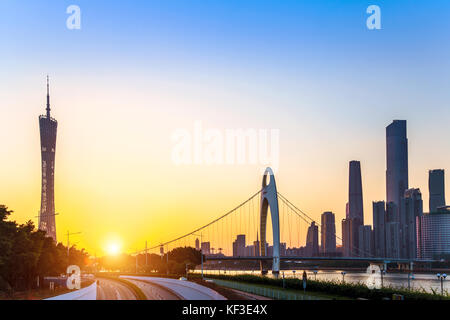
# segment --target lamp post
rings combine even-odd
[[[384,280],[383,276],[387,273],[386,272],[384,269],[380,271],[381,275],[381,288],[382,288],[384,287],[384,283],[383,278]]]
[[[439,274],[436,275],[439,280],[440,280],[441,286],[441,295],[443,295],[443,282],[446,278],[447,276],[444,272],[444,274],[437,273]]]
[[[342,278],[343,283],[345,283],[345,278],[346,272],[344,271],[341,272]]]

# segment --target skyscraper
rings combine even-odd
[[[394,120],[386,129],[387,164],[386,179],[387,202],[394,202],[399,207],[405,191],[408,189],[408,151],[407,128],[407,124],[406,120]]]
[[[361,175],[361,166],[359,161],[351,161],[349,165],[349,195],[348,210],[350,219],[358,219],[362,226],[363,223],[364,225],[363,208],[362,182]]]
[[[416,217],[421,217],[423,214],[423,203],[421,193],[419,189],[409,189],[405,191],[404,198],[402,199],[400,215],[400,244],[401,242],[400,255],[401,258],[413,259],[417,259],[417,250]]]
[[[351,219],[343,219],[342,222],[342,244],[343,250],[342,255],[345,257],[349,257],[353,256],[353,250],[354,252],[353,243],[353,220]]]
[[[195,249],[199,251],[200,249],[200,242],[198,238],[196,238],[195,243]]]
[[[351,161],[349,164],[349,188],[348,215],[348,219],[352,220],[352,256],[359,256],[359,227],[364,225],[363,208],[362,182],[361,173],[361,166],[359,161]]]
[[[399,258],[400,256],[400,237],[399,232],[400,228],[398,222],[387,222],[386,225],[386,257],[389,258]]]
[[[246,240],[246,236],[244,235],[237,235],[236,239],[233,243],[233,255],[234,257],[245,256]]]
[[[335,215],[331,212],[324,212],[321,217],[321,252],[325,255],[330,254],[334,254],[336,251],[336,234],[335,219]]]
[[[430,170],[429,173],[429,211],[430,213],[439,211],[436,208],[445,206],[445,187],[444,170],[436,169],[438,170]]]
[[[39,229],[45,231],[49,237],[51,237],[56,241],[55,205],[54,202],[54,181],[55,159],[55,155],[57,131],[57,121],[51,117],[50,112],[49,80],[47,76],[47,98],[46,115],[39,116],[40,135],[41,145],[41,167],[42,171],[41,200],[41,205],[39,219]]]
[[[311,257],[318,256],[319,251],[318,234],[318,227],[315,223],[314,220],[309,227],[307,232],[306,247],[306,254]]]
[[[358,249],[359,247],[359,252],[358,256],[363,257],[372,257],[373,255],[373,236],[372,227],[369,225],[362,225],[364,226],[359,226],[358,232],[359,232],[358,238],[359,242]]]
[[[386,205],[386,257],[391,258],[400,258],[400,220],[398,207],[396,203],[392,202],[388,202]]]
[[[374,251],[375,257],[386,257],[386,216],[385,201],[380,201],[378,202],[373,202],[373,215]]]

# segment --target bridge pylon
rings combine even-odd
[[[267,256],[266,235],[267,217],[268,209],[270,209],[272,225],[273,241],[273,252],[272,275],[278,276],[280,269],[280,226],[279,215],[278,196],[274,174],[271,168],[267,168],[264,173],[263,177],[261,194],[260,209],[260,233],[261,237],[260,246],[260,256]],[[263,259],[260,263],[262,275],[267,273]]]

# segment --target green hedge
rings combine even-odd
[[[403,295],[405,300],[431,300],[450,299],[448,296],[439,295],[435,293],[431,294],[425,292],[394,288],[390,287],[386,287],[379,289],[370,289],[365,284],[359,283],[343,283],[328,281],[316,281],[308,279],[306,290],[312,292],[318,292],[352,298],[364,298],[372,300],[382,300],[383,298],[387,298],[391,299],[393,294],[398,294]],[[283,279],[270,278],[265,276],[243,275],[237,275],[233,276],[227,275],[209,275],[206,277],[210,278],[248,283],[283,287]],[[303,291],[303,283],[301,279],[287,278],[285,280],[285,288]]]

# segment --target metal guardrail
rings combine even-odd
[[[276,289],[253,285],[245,283],[214,279],[207,279],[213,282],[220,286],[226,287],[237,290],[277,300],[325,300],[314,296],[287,291],[283,289]]]

